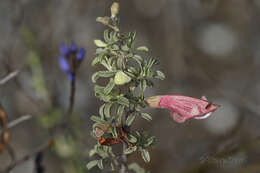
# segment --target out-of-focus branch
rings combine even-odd
[[[121,161],[120,169],[119,173],[128,173],[127,159],[127,155],[126,154],[122,154],[121,159],[122,163]],[[127,144],[125,143],[123,143],[123,151],[122,152],[127,148]]]
[[[18,75],[20,71],[19,70],[15,70],[17,71],[14,71],[7,75],[7,76],[0,80],[0,85],[3,85],[8,82],[8,81],[12,79]]]
[[[20,124],[21,124],[26,121],[31,119],[32,118],[34,117],[30,115],[25,115],[12,121],[8,123],[6,127],[1,129],[0,130],[0,134],[4,133],[2,132],[5,131],[14,127]]]
[[[65,124],[69,124],[68,123],[70,120],[70,118],[73,112],[73,110],[75,99],[76,83],[76,78],[75,76],[74,80],[71,81],[70,93],[69,104],[69,105],[65,119]]]
[[[8,173],[14,168],[18,165],[30,159],[40,153],[44,151],[50,147],[53,142],[53,138],[54,136],[49,140],[47,140],[49,141],[45,143],[34,151],[17,160],[13,162],[5,169],[3,170],[5,171],[0,171],[0,173]]]
[[[71,83],[70,98],[68,110],[65,119],[66,119],[65,123],[65,127],[64,124],[64,122],[56,126],[58,127],[55,127],[53,132],[49,140],[46,140],[48,141],[40,146],[40,147],[26,155],[20,159],[18,160],[14,160],[8,167],[3,170],[5,171],[0,171],[0,173],[8,173],[14,168],[18,165],[36,156],[40,153],[42,153],[50,147],[55,139],[57,135],[58,130],[60,129],[67,130],[64,128],[68,128],[68,126],[67,126],[70,120],[70,117],[73,111],[75,96],[76,89],[75,85],[75,80],[73,80],[74,82]],[[32,118],[33,116],[28,115],[20,118],[11,122],[5,129],[2,129],[2,131],[13,127],[23,122]]]

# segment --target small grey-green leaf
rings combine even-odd
[[[92,75],[92,79],[93,83],[97,83],[95,82],[101,77],[111,77],[115,75],[116,73],[117,72],[109,71],[99,71],[97,72]]]
[[[113,78],[111,78],[109,82],[105,88],[104,89],[104,94],[107,95],[111,92],[115,85]]]
[[[140,88],[143,93],[146,89],[147,85],[147,84],[146,80],[142,80],[140,83]]]
[[[99,161],[97,160],[92,160],[94,161],[90,161],[86,166],[88,170],[92,169],[94,167],[98,164]]]
[[[135,150],[136,152],[136,145],[135,147],[131,147],[127,148],[124,150],[124,154],[130,154],[134,152]]]
[[[130,134],[127,136],[128,141],[131,143],[136,143],[137,142],[137,138],[134,136]]]
[[[103,164],[103,160],[101,158],[99,161],[98,159],[98,164],[97,164],[99,168],[100,169],[104,169]]]
[[[121,47],[123,51],[129,51],[129,49],[127,45],[124,45]]]
[[[147,113],[141,113],[141,117],[147,120],[147,121],[151,121],[152,119],[152,117]]]
[[[156,72],[155,78],[162,80],[166,79],[165,78],[165,77],[164,73],[158,70]]]
[[[139,65],[141,69],[142,68],[142,64],[143,60],[142,57],[138,55],[134,55],[133,58]]]
[[[101,40],[94,40],[95,45],[98,47],[106,47],[108,45],[106,43]]]
[[[119,105],[118,108],[117,112],[118,118],[118,122],[121,123],[122,122],[122,118],[125,106],[123,105]]]
[[[127,117],[126,121],[126,125],[129,126],[132,124],[136,116],[136,113],[132,113]]]
[[[101,117],[95,116],[91,116],[90,118],[91,120],[96,122],[99,123],[104,123],[105,121],[100,118]]]
[[[112,130],[112,134],[114,138],[117,138],[118,137],[117,132],[117,131],[116,127],[113,127]]]
[[[104,110],[105,104],[103,104],[99,109],[99,113],[100,115],[102,120],[104,120],[105,116],[104,114]]]
[[[108,29],[104,31],[104,39],[108,44],[110,42],[109,33],[109,29]]]
[[[140,46],[142,47],[138,47],[137,50],[139,51],[143,51],[148,52],[150,50],[145,46]]]
[[[150,157],[149,153],[146,149],[142,149],[141,152],[142,157],[143,159],[146,163],[150,162]]]
[[[122,96],[118,97],[117,103],[128,107],[129,105],[129,100],[126,98]]]
[[[97,58],[96,56],[94,60],[93,60],[91,65],[94,66],[99,63],[100,63],[101,59],[100,55],[99,57],[98,55]]]
[[[95,149],[91,149],[89,152],[89,156],[92,157],[94,154],[95,156],[96,150]]]
[[[147,138],[146,144],[143,145],[146,147],[150,146],[153,142],[154,142],[155,138],[153,135],[152,138],[151,136],[148,140]]]
[[[140,167],[137,163],[131,163],[128,167],[129,170],[132,170],[136,172],[137,173],[146,173],[145,169]]]
[[[123,57],[119,56],[117,60],[117,64],[118,68],[122,69],[123,65]]]
[[[115,167],[113,163],[111,161],[110,165],[111,167],[111,171],[115,171]]]
[[[105,104],[104,110],[104,114],[106,118],[109,118],[110,116],[110,110],[113,104],[114,103],[109,103]]]

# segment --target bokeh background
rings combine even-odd
[[[129,163],[136,161],[152,173],[260,173],[260,82],[259,77],[260,69],[260,0],[122,0],[120,14],[122,31],[126,32],[131,31],[137,31],[137,46],[147,45],[150,50],[150,56],[158,58],[161,62],[158,68],[166,74],[166,80],[155,82],[155,87],[147,90],[146,96],[161,94],[180,94],[196,97],[207,96],[209,100],[221,105],[220,109],[215,112],[213,116],[205,120],[190,120],[183,124],[178,124],[173,121],[166,110],[146,110],[153,115],[153,121],[149,122],[139,119],[134,128],[151,131],[157,138],[157,146],[151,149],[151,163],[145,164],[142,160],[140,154],[135,154],[129,158]],[[0,78],[5,77],[9,73],[17,69],[21,71],[17,78],[0,87],[0,102],[7,112],[9,121],[13,120],[24,115],[43,116],[48,118],[37,118],[27,121],[11,130],[11,145],[14,149],[18,158],[33,150],[48,139],[48,128],[52,123],[52,119],[59,119],[61,114],[66,110],[69,98],[69,85],[66,75],[59,69],[57,61],[59,45],[63,43],[68,43],[72,40],[87,49],[87,57],[80,68],[78,75],[73,127],[77,130],[81,137],[76,141],[65,140],[62,136],[59,140],[59,147],[48,151],[44,156],[43,163],[47,173],[63,173],[100,172],[97,168],[90,171],[83,170],[88,160],[88,152],[96,142],[90,135],[92,122],[88,118],[93,114],[97,114],[100,101],[94,97],[91,76],[98,68],[90,66],[95,54],[95,47],[92,40],[102,38],[105,27],[95,21],[96,17],[109,15],[112,1],[104,0],[0,0]],[[14,168],[13,173],[34,173],[35,163],[33,158]],[[0,157],[0,171],[11,162],[7,152],[1,152]]]

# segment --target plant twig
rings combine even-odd
[[[17,71],[14,71],[8,74],[7,76],[0,80],[0,85],[3,85],[8,82],[8,81],[12,79],[18,75],[20,71],[19,70],[15,70]]]
[[[26,121],[31,119],[32,118],[34,117],[30,115],[25,115],[12,121],[8,123],[6,127],[1,129],[0,130],[0,134],[1,134],[5,131],[14,127]]]
[[[47,140],[49,141],[45,143],[41,146],[32,152],[26,155],[20,159],[13,162],[5,169],[3,170],[5,171],[0,171],[0,173],[8,173],[14,168],[18,165],[30,159],[35,156],[39,153],[44,151],[50,147],[53,142],[53,138],[49,139],[51,140]]]
[[[127,160],[127,155],[126,154],[122,154],[121,158],[122,162],[121,161],[120,169],[119,173],[128,173]],[[124,151],[127,147],[127,144],[125,143],[123,143],[123,151],[122,152],[124,152]]]
[[[20,159],[18,160],[13,161],[8,167],[3,170],[5,171],[0,171],[0,173],[8,173],[14,168],[24,162],[30,159],[40,153],[42,153],[50,147],[53,143],[53,142],[57,135],[58,129],[60,128],[64,129],[63,123],[61,124],[59,124],[55,129],[49,140],[38,148],[32,152],[31,152]],[[74,79],[71,83],[70,97],[70,101],[69,106],[65,119],[66,119],[65,124],[66,124],[66,126],[70,119],[70,117],[73,111],[75,96],[76,87],[75,86],[75,81]],[[8,129],[13,127],[27,120],[32,118],[32,116],[28,115],[20,118],[11,122],[6,128]],[[6,130],[7,129],[2,129],[1,132],[4,130]],[[67,128],[67,126],[64,127]]]
[[[74,102],[75,104],[75,99],[76,83],[76,75],[75,77],[71,82],[70,92],[69,105],[65,119],[66,122],[64,123],[68,123],[70,120],[70,118],[73,112]]]

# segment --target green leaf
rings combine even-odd
[[[111,161],[110,165],[111,167],[111,171],[115,171],[115,167],[113,163]]]
[[[89,156],[91,157],[95,155],[96,153],[96,149],[91,149],[89,152]]]
[[[131,143],[136,143],[137,142],[137,138],[134,136],[130,134],[127,136],[128,141]]]
[[[104,31],[104,39],[108,44],[110,42],[109,33],[109,29],[108,29]]]
[[[121,123],[122,123],[122,118],[125,106],[123,105],[119,105],[118,108],[117,112],[118,118],[118,122]]]
[[[126,52],[130,50],[129,49],[127,45],[123,45],[121,48],[122,50]]]
[[[140,167],[137,163],[131,163],[128,167],[129,170],[132,170],[136,172],[137,173],[146,173],[145,169]]]
[[[109,71],[99,71],[97,72],[92,75],[92,79],[93,83],[97,83],[95,82],[101,77],[111,77],[115,75],[116,73],[117,72]]]
[[[131,81],[131,78],[126,74],[122,71],[118,71],[115,76],[114,81],[115,84],[118,85],[123,85]]]
[[[103,164],[103,160],[101,158],[99,161],[98,159],[98,164],[97,164],[99,168],[100,169],[102,169],[100,170],[104,169]]]
[[[138,47],[137,50],[140,51],[148,52],[150,50],[145,46],[140,46],[142,47]]]
[[[152,117],[147,113],[141,113],[141,117],[147,120],[147,121],[151,121],[152,119]]]
[[[126,125],[129,126],[132,124],[135,119],[136,115],[136,113],[132,113],[127,117],[126,121]]]
[[[106,104],[103,104],[99,109],[99,113],[101,117],[102,120],[104,120],[105,116],[104,112],[104,108]]]
[[[108,25],[109,23],[110,17],[104,16],[106,17],[98,17],[97,16],[96,21],[101,23],[105,25]]]
[[[121,56],[119,56],[117,60],[117,65],[119,69],[122,69],[123,67],[123,57]]]
[[[136,36],[136,32],[130,32],[129,35],[130,39],[128,41],[128,47],[132,48],[133,46],[133,41],[134,41]]]
[[[150,162],[150,157],[149,153],[146,149],[142,149],[141,152],[142,157],[143,159],[146,163]]]
[[[99,63],[101,62],[102,58],[102,56],[98,56],[93,59],[95,60],[93,60],[91,65],[94,66]]]
[[[136,152],[136,145],[135,147],[131,147],[127,148],[124,150],[124,154],[130,154],[134,152],[135,150]]]
[[[99,160],[92,160],[94,161],[90,161],[86,166],[88,170],[92,169],[94,167],[98,164]]]
[[[140,83],[140,88],[143,93],[146,89],[147,85],[147,84],[146,80],[142,80]]]
[[[114,103],[108,103],[106,104],[105,105],[104,110],[104,114],[106,118],[110,118],[110,110],[113,104]]]
[[[117,102],[118,104],[123,105],[128,107],[129,105],[129,101],[126,97],[120,96],[119,98],[118,96]]]
[[[97,85],[95,85],[94,88],[95,93],[99,94],[103,94],[104,92],[104,87]]]
[[[112,134],[114,138],[117,138],[118,137],[117,133],[117,129],[118,128],[114,127],[112,129]]]
[[[107,95],[112,91],[115,85],[114,80],[111,78],[109,82],[105,88],[104,89],[104,94]]]
[[[106,47],[108,45],[106,43],[101,40],[94,40],[95,45],[98,47]]]
[[[98,123],[104,123],[105,121],[100,118],[101,117],[95,116],[94,115],[90,117],[91,120]]]
[[[142,57],[138,55],[134,55],[132,58],[138,63],[140,68],[144,67],[143,66],[142,64],[143,60]]]
[[[144,143],[144,147],[148,147],[154,142],[155,138],[153,135],[152,137],[148,138],[145,144]]]
[[[165,77],[164,73],[158,70],[156,72],[155,78],[162,80],[166,79],[165,78]]]

